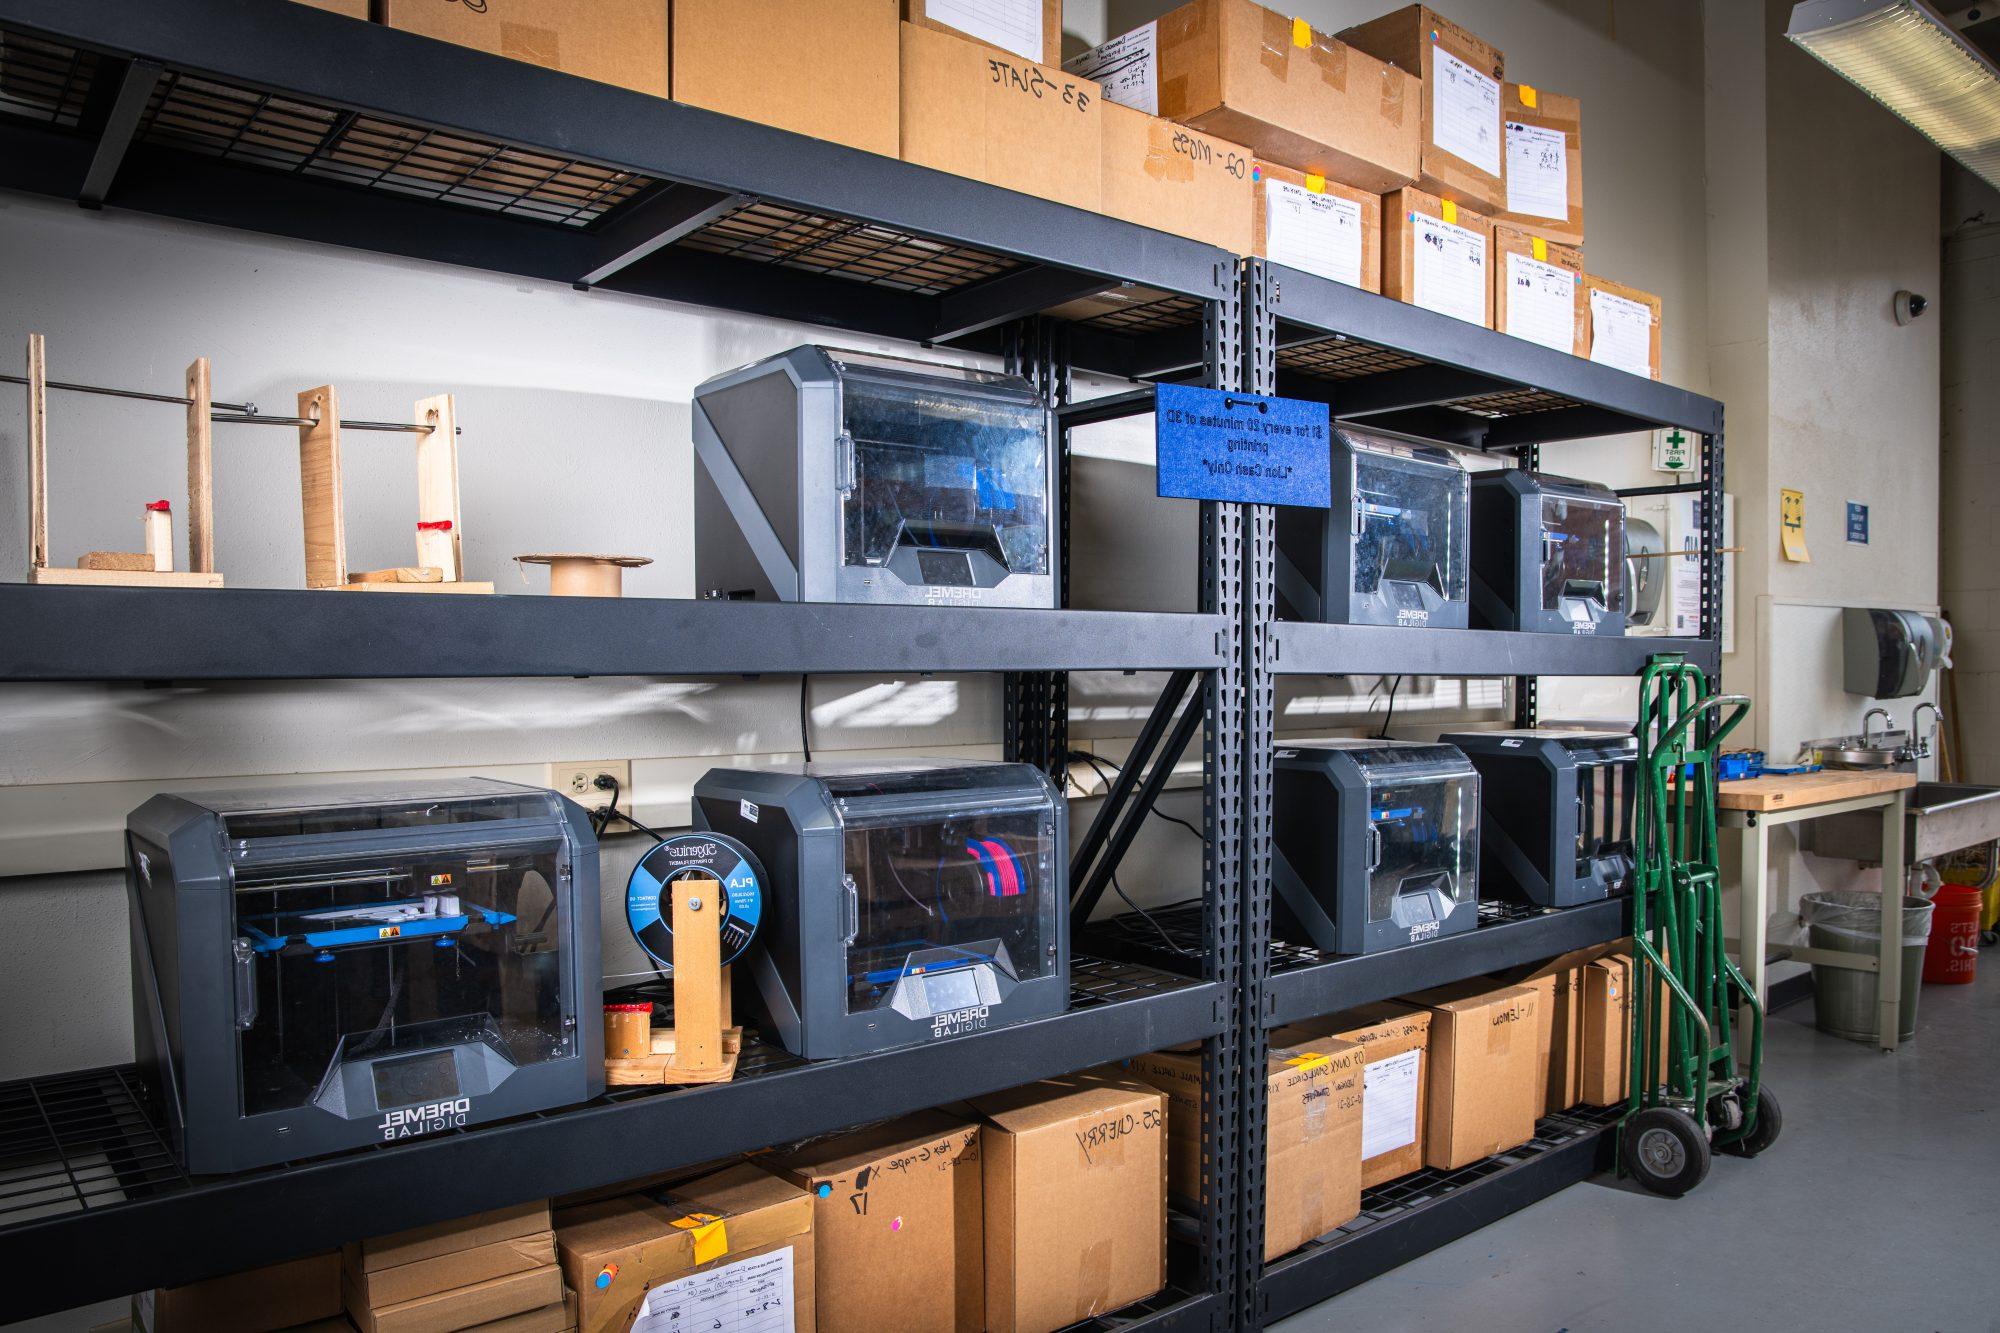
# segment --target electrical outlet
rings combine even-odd
[[[632,782],[630,761],[607,760],[603,761],[560,761],[550,764],[548,770],[548,786],[587,809],[598,810],[610,805],[615,791],[619,798],[621,808],[628,812],[632,809]],[[618,785],[615,789],[597,786],[600,776],[612,778]]]

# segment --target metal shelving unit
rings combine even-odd
[[[1188,704],[1204,758],[1204,862],[1193,965],[1170,971],[1073,950],[1072,1007],[1061,1016],[864,1058],[811,1063],[753,1046],[732,1083],[674,1090],[616,1090],[593,1103],[492,1126],[225,1178],[188,1179],[164,1148],[158,1108],[130,1066],[0,1084],[0,1246],[21,1263],[71,1271],[77,1252],[101,1257],[64,1284],[17,1284],[0,1299],[0,1321],[322,1249],[356,1237],[665,1171],[1188,1042],[1204,1045],[1203,1198],[1176,1202],[1167,1291],[1080,1328],[1223,1328],[1237,1304],[1238,1042],[1246,645],[1243,510],[1202,505],[1198,612],[1165,614],[578,599],[521,596],[366,598],[277,590],[184,591],[0,586],[0,681],[226,681],[311,678],[1005,672],[1009,755],[1054,771],[1065,768],[1068,670],[1164,671]],[[1059,463],[1067,482],[1069,426],[1151,410],[1148,382],[1167,378],[1237,388],[1243,355],[1235,257],[1202,244],[863,152],[291,4],[254,0],[0,0],[0,187],[115,208],[1000,356],[1063,407],[1072,366],[1124,377],[1142,387],[1064,419]]]

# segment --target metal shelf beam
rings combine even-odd
[[[1332,625],[1281,621],[1272,625],[1273,670],[1282,675],[1404,674],[1455,677],[1489,677],[1535,675],[1609,676],[1638,674],[1652,655],[1677,651],[1709,673],[1720,670],[1720,646],[1712,640],[1637,636],[1613,637],[1571,636],[1483,630],[1413,629],[1392,626]]]

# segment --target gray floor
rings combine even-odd
[[[1320,1330],[1676,1330],[1734,1327],[1753,1329],[2000,1331],[2000,950],[1987,950],[1974,986],[1922,988],[1917,1039],[1891,1056],[1815,1032],[1809,1003],[1778,1012],[1767,1031],[1767,1076],[1786,1113],[1783,1140],[1755,1162],[1719,1157],[1706,1183],[1678,1202],[1660,1199],[1608,1178],[1579,1185],[1275,1326],[1286,1333]]]

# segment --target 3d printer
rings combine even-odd
[[[1634,862],[1633,826],[1637,775],[1637,742],[1630,733],[1527,729],[1447,734],[1439,739],[1460,749],[1481,775],[1481,867],[1485,895],[1516,897],[1543,907],[1565,907],[1602,899],[1627,889]]]
[[[1625,504],[1614,492],[1598,484],[1514,469],[1477,474],[1472,481],[1473,527],[1471,601],[1473,624],[1486,628],[1565,634],[1619,636],[1625,634],[1628,608]]]
[[[1280,618],[1328,623],[1400,625],[1463,628],[1467,626],[1468,480],[1464,467],[1445,449],[1412,446],[1357,431],[1338,429],[1333,436],[1333,503],[1329,510],[1280,507],[1277,518],[1277,601]]]
[[[128,817],[127,840],[137,1060],[160,1093],[186,1170],[198,1174],[234,1171],[561,1106],[594,1097],[603,1088],[596,841],[582,810],[550,791],[479,779],[413,785],[155,796]]]
[[[1273,918],[1281,937],[1341,955],[1370,953],[1473,929],[1477,922],[1480,778],[1465,756],[1449,745],[1369,739],[1286,744],[1275,752],[1273,802]]]
[[[1031,765],[963,760],[915,760],[711,770],[694,787],[696,827],[729,835],[752,849],[768,875],[761,947],[750,958],[765,1031],[805,1058],[845,1056],[927,1041],[1063,1012],[1068,1002],[1067,808],[1049,778]]]
[[[1058,555],[1051,412],[1027,381],[1013,376],[803,345],[705,382],[694,393],[696,585],[703,596],[794,601],[943,604],[1045,608],[1054,606]]]

